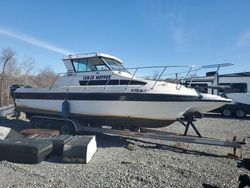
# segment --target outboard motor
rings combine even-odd
[[[21,85],[17,84],[13,84],[12,86],[11,84],[10,90],[10,94],[13,100],[15,101],[15,98],[14,91],[19,88],[24,87]]]
[[[22,85],[14,84],[12,86],[11,84],[10,90],[10,94],[14,102],[15,110],[14,109],[14,114],[11,116],[17,118],[20,116],[20,112],[16,110],[15,96],[14,93],[16,89],[23,87]]]

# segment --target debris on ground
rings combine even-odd
[[[128,144],[127,147],[127,149],[132,151],[133,149],[134,151],[135,147],[133,144]]]

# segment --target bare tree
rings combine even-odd
[[[35,84],[40,87],[45,87],[50,86],[50,85],[56,77],[57,76],[55,72],[49,67],[45,67],[44,69],[40,70],[35,79]]]
[[[21,74],[21,70],[20,69],[17,61],[15,57],[13,59],[6,64],[5,71],[5,75],[6,81],[5,79],[5,84],[4,93],[5,91],[4,98],[4,105],[8,105],[10,102],[10,88],[12,84],[16,82],[16,80],[20,79]]]
[[[0,106],[4,105],[4,98],[7,96],[3,95],[9,92],[7,91],[6,90],[8,86],[8,81],[6,85],[5,83],[5,79],[7,77],[8,79],[8,75],[5,75],[5,70],[7,65],[8,66],[11,62],[15,62],[15,53],[12,49],[8,48],[5,48],[7,49],[3,49],[1,54],[0,61],[2,67],[1,78],[0,85],[1,83],[1,98],[0,102],[1,102]]]
[[[25,56],[23,61],[20,66],[21,66],[22,73],[24,77],[24,81],[25,85],[27,85],[32,84],[31,79],[28,78],[31,77],[34,73],[35,63],[35,59],[30,57]]]
[[[50,85],[55,79],[57,75],[56,74],[50,67],[47,67],[37,72],[39,73],[35,73],[35,59],[30,57],[25,56],[21,62],[23,63],[19,63],[15,57],[15,53],[12,49],[6,48],[7,49],[3,49],[0,55],[0,106],[6,105],[10,103],[11,102],[10,97],[10,88],[12,84],[27,85],[42,87],[50,86]]]

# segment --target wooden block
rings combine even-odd
[[[21,131],[20,130],[20,134],[22,134],[22,135],[27,137],[31,137],[35,135],[39,135],[37,136],[35,137],[39,137],[38,136],[45,137],[54,137],[59,135],[60,134],[58,130],[48,129],[26,129]]]
[[[21,163],[30,163],[28,164],[38,163],[45,159],[51,152],[52,150],[52,142],[48,140],[42,140],[44,141],[39,140],[31,139],[23,137],[24,138],[20,138],[6,139],[1,142],[0,143],[0,160],[4,160],[12,162]]]
[[[96,139],[95,136],[85,135],[83,136],[77,136],[73,137],[70,141],[65,144],[63,150],[63,162],[68,163],[85,163],[85,164],[89,162],[96,151],[97,149]]]

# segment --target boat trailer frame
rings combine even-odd
[[[35,118],[48,119],[62,121],[70,122],[74,127],[76,133],[90,132],[95,133],[109,134],[114,135],[128,137],[146,138],[153,139],[169,141],[176,142],[190,143],[204,145],[220,146],[222,147],[233,148],[233,154],[234,158],[242,157],[242,150],[246,144],[246,139],[241,140],[243,141],[238,141],[236,136],[233,137],[233,140],[228,140],[215,138],[203,137],[201,135],[193,123],[196,119],[192,116],[187,116],[182,119],[178,119],[179,122],[186,127],[184,134],[179,134],[171,132],[161,131],[153,129],[147,128],[140,128],[140,131],[137,132],[128,130],[122,130],[114,129],[99,127],[94,127],[88,126],[81,124],[78,120],[53,117],[38,116],[34,116],[30,119]],[[187,135],[188,130],[190,125],[196,132],[197,136]],[[239,156],[236,155],[236,149],[240,149]]]

